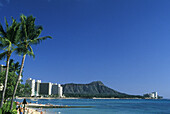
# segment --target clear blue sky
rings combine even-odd
[[[158,94],[170,99],[170,93],[169,89],[170,85],[170,0],[0,0],[0,22],[4,24],[4,15],[9,19],[12,16],[19,19],[19,17],[22,13],[28,16],[32,15],[36,17],[36,24],[42,25],[44,29],[41,36],[50,35],[55,39],[46,41],[38,45],[33,47],[36,55],[35,60],[27,56],[24,71],[24,82],[27,78],[31,77],[35,79],[40,79],[44,82],[70,83],[70,82],[77,83],[88,83],[92,81],[100,80],[106,85],[116,90],[130,94],[139,94],[141,95],[148,92],[157,91]],[[13,57],[20,61],[22,58],[14,55]],[[0,63],[5,64],[2,60]]]

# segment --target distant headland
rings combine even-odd
[[[143,96],[139,95],[131,95],[124,93],[119,92],[110,88],[106,86],[100,81],[94,81],[90,83],[86,84],[76,84],[72,83],[64,84],[60,84],[48,82],[42,83],[41,80],[36,80],[29,78],[27,81],[26,79],[26,83],[30,85],[31,89],[31,94],[30,96],[26,96],[32,98],[32,97],[41,98],[73,98],[71,99],[78,98],[92,98],[97,99],[99,98],[104,99],[108,98],[109,99],[159,99],[163,97],[158,96],[157,92],[147,93],[149,94],[144,94]]]

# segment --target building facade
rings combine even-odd
[[[51,95],[52,85],[52,83],[48,82],[50,83],[40,83],[40,87],[39,94],[42,95]]]
[[[42,80],[37,80],[35,83],[35,96],[39,96],[40,87],[41,81]]]
[[[58,85],[57,84],[53,84],[52,87],[52,94],[54,95],[58,95]]]
[[[54,95],[58,95],[58,97],[61,97],[59,98],[63,97],[63,88],[60,84],[56,85],[58,84],[53,84],[52,87],[52,94]]]
[[[26,84],[27,82],[31,88],[31,96],[35,96],[35,80],[31,78],[30,78],[26,80]]]
[[[46,83],[42,83],[41,80],[37,80],[35,83],[35,80],[30,78],[26,80],[26,84],[27,83],[30,85],[31,89],[31,96],[37,96],[52,95],[58,95],[59,97],[63,97],[63,89],[61,85],[56,83],[54,84],[50,82]]]
[[[63,97],[63,88],[59,83],[58,85],[58,95],[59,97]]]

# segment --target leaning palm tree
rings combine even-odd
[[[27,54],[28,55],[35,57],[34,52],[33,54],[33,50],[31,46],[32,45],[37,44],[44,40],[48,39],[46,38],[51,38],[50,36],[40,37],[38,36],[40,35],[42,30],[43,30],[42,26],[36,26],[35,23],[35,18],[33,16],[29,16],[27,17],[23,15],[22,14],[20,18],[21,24],[21,40],[22,42],[18,45],[17,52],[18,54],[23,56],[22,59],[22,61],[20,71],[18,77],[17,82],[14,89],[12,98],[11,103],[10,109],[12,110],[13,106],[13,100],[15,96],[18,84],[20,81],[23,68],[25,59]]]
[[[9,62],[12,52],[14,52],[16,50],[16,46],[18,43],[20,39],[19,37],[20,31],[20,23],[17,23],[15,19],[12,18],[12,23],[10,27],[5,17],[6,26],[6,28],[5,30],[1,24],[0,25],[0,47],[3,49],[4,53],[3,51],[0,55],[0,60],[7,58],[5,59],[7,59],[6,62],[6,68],[5,79],[3,91],[1,101],[0,108],[2,108],[4,100],[7,84],[8,77],[9,67]]]

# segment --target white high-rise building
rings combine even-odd
[[[31,96],[35,96],[35,80],[31,78],[30,78],[26,80],[26,84],[27,82],[31,88]]]
[[[158,93],[156,92],[151,92],[153,93],[144,94],[144,95],[149,97],[150,98],[154,99],[158,99]]]
[[[52,85],[52,94],[54,95],[58,95],[58,87],[57,83],[56,83]]]
[[[158,99],[158,93],[156,92],[152,92],[153,95],[154,93],[154,99]]]
[[[63,88],[59,83],[58,85],[58,95],[59,97],[63,97]]]
[[[61,85],[56,83],[54,84],[50,82],[46,83],[41,83],[41,80],[37,80],[35,83],[35,80],[30,78],[26,80],[26,83],[28,83],[31,89],[31,96],[35,96],[46,95],[57,95],[57,93],[59,97],[63,97],[63,87]]]
[[[39,96],[39,93],[41,80],[37,80],[35,83],[35,95],[38,96]]]
[[[39,92],[40,95],[51,95],[52,93],[52,83],[50,82],[48,83],[40,83],[40,87]]]
[[[53,83],[49,82],[49,95],[53,94],[52,93],[52,84]]]

